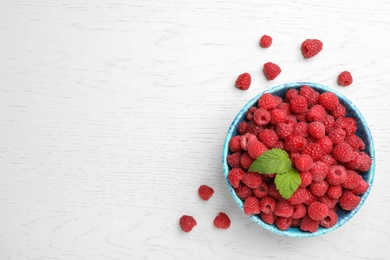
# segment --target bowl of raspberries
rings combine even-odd
[[[231,195],[244,213],[255,222],[267,230],[282,235],[293,237],[312,237],[322,235],[339,228],[354,216],[361,208],[370,192],[374,180],[375,164],[375,153],[372,135],[364,118],[354,104],[343,95],[331,88],[320,84],[308,82],[293,82],[270,88],[251,99],[238,113],[228,130],[224,144],[222,159],[224,176]]]

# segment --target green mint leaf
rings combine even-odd
[[[288,155],[284,150],[277,148],[266,151],[262,154],[253,162],[249,168],[249,171],[265,174],[281,173],[289,171],[292,167],[292,165]]]
[[[289,171],[282,173],[277,173],[274,181],[277,189],[282,196],[282,197],[286,199],[290,198],[293,193],[297,190],[301,182],[301,179],[299,174],[297,170],[293,168],[292,167]]]

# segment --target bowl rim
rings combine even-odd
[[[314,237],[322,235],[338,229],[351,219],[361,208],[371,191],[375,173],[376,161],[374,142],[371,132],[365,119],[356,106],[345,96],[336,90],[327,86],[317,83],[301,81],[303,82],[293,82],[282,84],[266,89],[255,96],[246,103],[240,110],[235,117],[229,128],[224,141],[222,153],[222,162],[224,178],[226,183],[233,198],[243,212],[243,202],[236,194],[233,187],[230,184],[228,180],[229,165],[227,163],[227,156],[229,153],[229,142],[233,135],[239,122],[243,121],[247,110],[252,106],[256,104],[260,96],[266,93],[272,93],[280,91],[285,91],[291,88],[298,88],[303,85],[307,85],[320,92],[330,91],[336,94],[343,105],[348,104],[347,111],[353,111],[356,115],[361,123],[364,127],[363,129],[368,140],[367,142],[365,151],[368,151],[372,160],[372,163],[369,171],[364,174],[367,179],[366,180],[370,185],[366,192],[360,196],[361,200],[358,206],[354,209],[346,213],[342,219],[339,218],[337,224],[330,228],[324,228],[320,226],[318,230],[314,232],[308,232],[302,231],[297,228],[290,228],[284,231],[279,230],[275,225],[270,225],[263,222],[258,215],[250,215],[249,218],[259,225],[267,230],[280,235],[291,237],[298,237],[302,238],[309,237]]]

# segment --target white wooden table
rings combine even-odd
[[[389,203],[390,197],[389,159],[390,155],[390,71],[388,66],[390,58],[390,2],[384,0],[310,1],[200,1],[112,0],[86,1],[0,0],[0,259],[78,260],[141,259],[390,259],[387,249],[390,239]],[[273,234],[258,226],[241,212],[230,195],[222,175],[221,151],[227,129],[239,109],[255,95],[271,86],[294,81],[310,81],[327,85],[347,96],[359,108],[369,125],[375,141],[377,157],[377,167],[374,185],[365,204],[358,214],[340,229],[317,238],[295,239]],[[325,49],[316,57],[305,61],[299,50],[300,43],[307,38],[317,38],[323,41]],[[279,64],[283,71],[274,81],[267,81],[261,71],[262,65],[269,61]],[[177,222],[183,213],[193,215],[199,224],[188,234],[181,231]],[[252,74],[252,86],[246,92],[233,88],[236,77],[245,71]],[[220,211],[227,213],[233,222],[229,230],[217,230],[211,222]],[[343,88],[336,84],[337,74],[344,70],[350,70],[355,79],[351,87]],[[215,194],[207,203],[198,198],[197,189],[202,183],[214,187]],[[269,49],[259,48],[258,41],[262,34],[272,35],[274,42]]]

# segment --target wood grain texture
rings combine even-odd
[[[390,3],[384,0],[364,1],[280,1],[158,1],[152,0],[52,1],[0,0],[0,259],[78,260],[87,259],[321,259],[389,259],[383,248],[390,243],[388,171],[390,153],[389,90],[390,86],[389,59]],[[365,117],[374,137],[377,154],[377,166],[375,184],[365,205],[353,219],[340,229],[321,237],[309,239],[293,239],[272,234],[257,226],[240,211],[231,197],[222,176],[221,151],[227,129],[240,108],[254,96],[269,87],[291,81],[312,81],[333,87],[353,101]],[[315,59],[304,60],[299,51],[300,43],[307,38],[323,39],[324,49]],[[273,81],[266,81],[261,72],[262,64],[268,61],[277,62],[282,68],[282,74]],[[189,235],[181,232],[177,222],[182,214],[193,214],[199,223]],[[236,76],[244,71],[251,72],[253,79],[251,88],[246,93],[233,87]],[[216,230],[211,223],[219,211],[226,212],[233,221],[229,230]],[[342,70],[350,70],[354,77],[354,84],[346,89],[336,85],[336,76]],[[208,184],[216,190],[209,202],[201,201],[196,194],[200,184]],[[260,49],[257,39],[264,34],[272,35],[274,42],[270,49]]]

